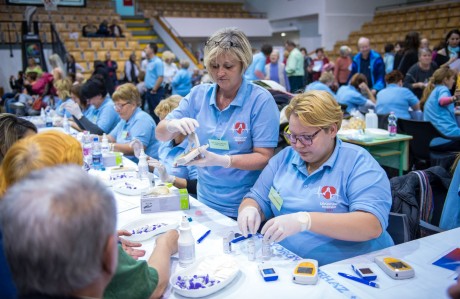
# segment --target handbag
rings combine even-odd
[[[40,111],[42,107],[43,109],[45,106],[43,102],[43,101],[42,97],[37,97],[34,101],[32,105],[32,109],[37,110],[35,111]]]

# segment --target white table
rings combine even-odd
[[[206,298],[236,298],[240,299],[267,298],[379,298],[447,298],[446,289],[455,282],[456,273],[433,265],[433,262],[456,247],[460,247],[460,228],[395,246],[379,251],[320,267],[318,284],[312,286],[293,284],[291,274],[297,263],[297,257],[277,244],[273,249],[274,255],[268,262],[279,272],[279,280],[272,282],[265,282],[260,275],[257,268],[257,263],[262,262],[260,242],[256,242],[257,258],[256,262],[248,261],[246,252],[245,241],[233,245],[233,254],[240,266],[241,271],[233,282],[225,288]],[[184,211],[165,212],[150,214],[140,214],[140,196],[127,196],[115,193],[119,211],[117,228],[122,227],[130,222],[143,218],[155,220],[162,218],[175,218],[179,221],[182,215],[187,215],[192,218],[191,227],[196,240],[206,231],[211,228],[211,234],[200,244],[196,244],[196,259],[209,255],[223,254],[222,238],[230,231],[238,232],[237,222],[206,206],[193,198],[190,199],[190,210]],[[415,278],[407,280],[392,280],[373,262],[373,258],[380,255],[389,255],[404,260],[414,267],[416,274]],[[350,264],[356,262],[370,264],[371,269],[378,275],[377,281],[380,285],[380,289],[373,288],[338,276],[337,271],[353,274]],[[156,243],[152,239],[142,243],[146,253],[144,259],[148,259]],[[170,286],[163,298],[185,298],[172,292]],[[171,273],[181,269],[176,258],[172,257]],[[124,166],[132,166],[128,160]]]

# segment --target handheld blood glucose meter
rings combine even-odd
[[[274,281],[278,279],[278,275],[274,268],[266,264],[262,263],[258,265],[259,270],[261,275],[265,281]]]
[[[374,261],[384,272],[392,278],[397,280],[402,279],[407,279],[411,278],[415,276],[415,272],[413,268],[405,262],[399,259],[391,257],[379,256],[381,257],[375,257]]]
[[[361,278],[370,281],[372,281],[377,279],[377,275],[366,265],[362,264],[355,264],[357,265],[352,265],[352,268],[357,275]]]
[[[292,280],[294,283],[303,284],[307,284],[312,285],[317,283],[318,279],[318,263],[316,260],[310,259],[302,259],[299,263],[295,268],[293,272],[293,275]]]

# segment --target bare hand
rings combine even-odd
[[[124,251],[134,259],[136,260],[140,257],[143,257],[145,254],[145,250],[137,249],[136,248],[136,247],[140,247],[143,245],[141,244],[142,243],[129,241],[122,238],[120,238],[120,236],[131,236],[131,233],[126,230],[119,230],[117,231],[119,238],[119,241],[123,244],[121,244]]]
[[[178,250],[178,239],[179,235],[177,231],[178,230],[169,230],[164,234],[158,237],[156,241],[156,246],[162,246],[166,248],[170,253],[171,255],[175,254]]]

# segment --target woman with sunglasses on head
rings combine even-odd
[[[238,207],[243,197],[252,186],[273,154],[278,141],[279,121],[279,114],[277,106],[271,94],[265,89],[251,83],[242,76],[252,61],[251,45],[243,32],[234,28],[226,28],[218,31],[209,38],[204,49],[204,60],[206,67],[215,83],[198,85],[181,101],[179,106],[160,122],[156,131],[157,138],[162,141],[168,141],[182,134],[188,135],[195,132],[203,146],[199,148],[202,157],[187,164],[197,166],[198,180],[197,196],[200,201],[226,215],[236,219]]]
[[[393,241],[386,231],[392,200],[389,181],[386,174],[369,152],[358,146],[343,142],[336,137],[342,121],[342,112],[340,107],[330,94],[324,91],[308,91],[294,97],[286,110],[290,132],[286,134],[292,145],[286,148],[271,159],[254,186],[246,196],[239,208],[238,221],[239,227],[243,234],[256,233],[262,221],[267,221],[261,231],[266,242],[278,242],[286,248],[304,258],[316,259],[322,265],[384,248],[393,245]]]
[[[111,150],[121,152],[128,158],[136,162],[139,160],[135,157],[139,155],[135,152],[135,148],[134,144],[142,143],[145,153],[149,156],[158,159],[158,149],[160,144],[155,137],[155,131],[156,125],[152,117],[140,108],[141,102],[141,97],[135,85],[131,83],[127,83],[119,86],[112,96],[115,110],[121,118],[120,122],[116,126],[108,135],[108,140],[112,143],[110,146]]]

